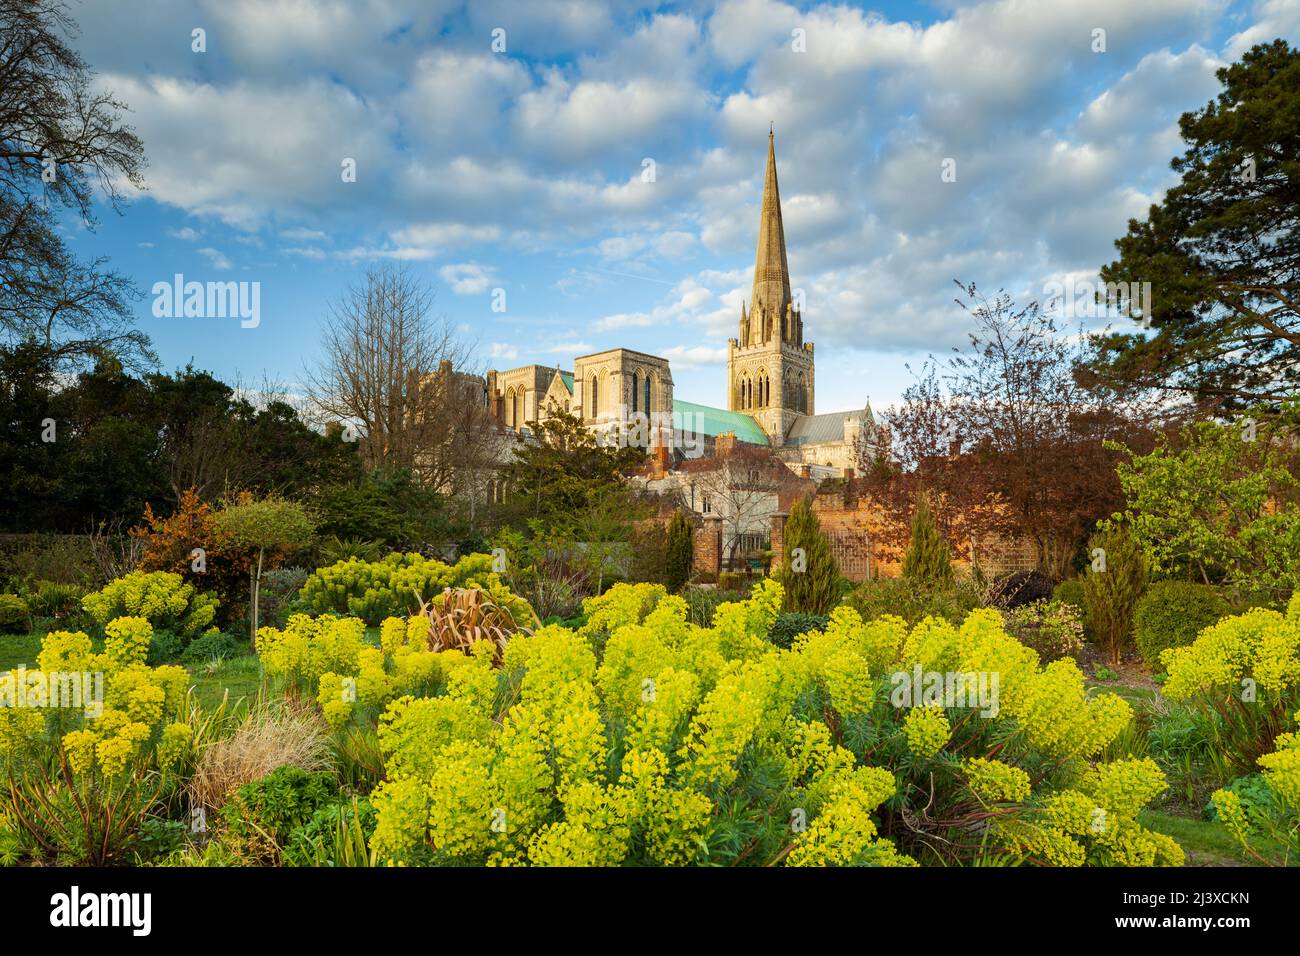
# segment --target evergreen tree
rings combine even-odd
[[[794,503],[785,526],[782,562],[775,576],[785,589],[783,611],[827,615],[838,604],[840,597],[840,573],[838,563],[813,511],[810,497]]]
[[[903,563],[903,577],[929,585],[947,585],[952,583],[954,575],[949,549],[931,516],[928,494],[922,492],[918,496],[911,526],[911,542]]]
[[[1088,616],[1097,639],[1109,652],[1112,663],[1118,664],[1124,647],[1131,642],[1136,609],[1148,581],[1148,562],[1142,547],[1126,529],[1115,528],[1101,532],[1091,538],[1088,545],[1091,564],[1083,579],[1084,597]]]
[[[693,526],[682,510],[676,510],[670,522],[667,533],[665,583],[671,593],[677,593],[684,587],[691,574],[693,559]]]

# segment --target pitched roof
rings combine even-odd
[[[728,432],[734,432],[738,441],[765,446],[769,444],[767,436],[752,418],[746,414],[673,399],[673,427],[680,430],[693,430],[711,437]]]
[[[574,377],[573,373],[565,372],[561,371],[560,374],[563,383],[568,391],[572,394],[574,389]]]
[[[852,412],[835,412],[809,416],[802,416],[796,419],[786,437],[786,444],[796,445],[818,443],[844,440],[844,421],[859,414]]]

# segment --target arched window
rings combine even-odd
[[[758,388],[757,403],[758,407],[766,407],[769,397],[767,391],[767,374],[765,370],[760,370],[757,379],[757,390]]]
[[[515,403],[514,418],[516,430],[522,428],[524,424],[524,404],[525,392],[522,387],[515,391]]]
[[[631,410],[633,414],[637,413],[639,410],[638,406],[640,385],[640,371],[634,371],[632,378]]]
[[[505,415],[506,423],[508,427],[516,427],[514,398],[515,390],[512,388],[506,390],[505,401],[505,407],[504,411]]]
[[[591,409],[588,417],[592,418],[596,417],[599,403],[599,390],[597,377],[593,371],[591,379]]]
[[[643,410],[648,414],[653,411],[652,404],[652,374],[646,374],[643,385],[644,392],[643,397]],[[655,383],[657,386],[657,379]]]

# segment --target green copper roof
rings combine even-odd
[[[561,372],[560,374],[564,384],[570,393],[573,393],[574,385],[574,377],[572,373]]]
[[[727,432],[734,432],[738,441],[765,446],[769,444],[767,437],[750,416],[741,413],[678,400],[673,400],[673,424],[675,429],[696,432],[712,437]]]

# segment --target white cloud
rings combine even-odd
[[[459,295],[470,295],[484,293],[495,279],[492,269],[473,262],[467,263],[451,264],[441,267],[438,274],[451,288],[453,292]]]
[[[232,269],[232,264],[228,257],[219,250],[211,247],[205,247],[198,249],[199,254],[207,258],[215,269],[223,271]]]

